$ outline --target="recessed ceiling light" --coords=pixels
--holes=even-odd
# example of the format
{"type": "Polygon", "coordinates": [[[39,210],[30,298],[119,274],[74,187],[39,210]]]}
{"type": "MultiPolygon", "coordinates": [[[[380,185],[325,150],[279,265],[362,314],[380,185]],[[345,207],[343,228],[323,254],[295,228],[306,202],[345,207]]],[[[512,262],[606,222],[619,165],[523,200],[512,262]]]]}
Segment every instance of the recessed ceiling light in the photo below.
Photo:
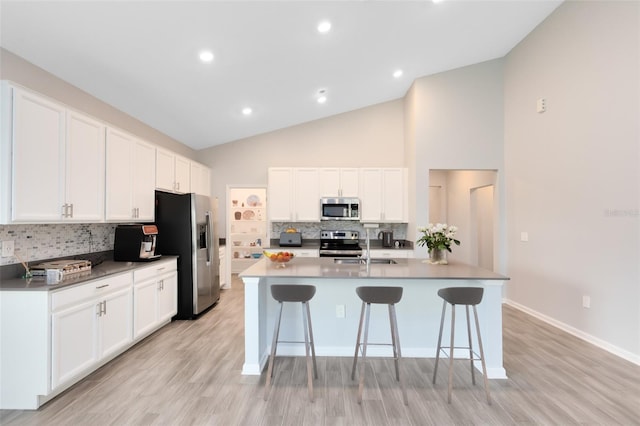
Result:
{"type": "Polygon", "coordinates": [[[250,107],[246,107],[242,109],[242,113],[247,116],[252,114],[252,109],[250,107]]]}
{"type": "Polygon", "coordinates": [[[327,97],[323,95],[322,95],[318,97],[317,100],[318,103],[322,104],[326,103],[327,99],[327,97]]]}
{"type": "Polygon", "coordinates": [[[399,78],[403,75],[403,71],[401,69],[397,69],[399,70],[394,71],[393,76],[395,78],[399,78]]]}
{"type": "Polygon", "coordinates": [[[213,53],[211,51],[205,50],[206,51],[201,51],[199,55],[200,60],[205,63],[208,63],[213,61],[214,57],[213,53]]]}
{"type": "Polygon", "coordinates": [[[323,88],[318,90],[316,99],[318,103],[322,104],[326,103],[327,99],[327,98],[326,94],[327,90],[323,88]]]}
{"type": "Polygon", "coordinates": [[[331,23],[328,21],[323,21],[319,23],[317,27],[318,32],[322,33],[326,33],[330,31],[331,27],[331,23]]]}

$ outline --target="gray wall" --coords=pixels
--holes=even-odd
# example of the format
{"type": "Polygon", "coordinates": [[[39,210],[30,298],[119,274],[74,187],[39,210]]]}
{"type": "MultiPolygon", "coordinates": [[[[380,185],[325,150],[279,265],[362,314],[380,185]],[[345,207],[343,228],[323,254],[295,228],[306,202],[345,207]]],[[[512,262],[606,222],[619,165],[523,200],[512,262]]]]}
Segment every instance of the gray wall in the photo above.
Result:
{"type": "Polygon", "coordinates": [[[144,140],[163,147],[189,158],[196,160],[194,150],[115,108],[27,61],[7,50],[0,48],[0,79],[12,81],[64,104],[133,134],[144,140]]]}
{"type": "Polygon", "coordinates": [[[506,286],[508,299],[640,364],[640,128],[640,29],[640,2],[574,2],[564,3],[506,57],[505,72],[505,160],[507,175],[508,273],[513,280],[506,286]],[[536,99],[547,98],[548,110],[542,114],[536,113],[536,99]],[[591,309],[582,308],[584,295],[591,297],[591,309]],[[524,231],[529,233],[529,242],[521,242],[519,234],[524,231]]]}

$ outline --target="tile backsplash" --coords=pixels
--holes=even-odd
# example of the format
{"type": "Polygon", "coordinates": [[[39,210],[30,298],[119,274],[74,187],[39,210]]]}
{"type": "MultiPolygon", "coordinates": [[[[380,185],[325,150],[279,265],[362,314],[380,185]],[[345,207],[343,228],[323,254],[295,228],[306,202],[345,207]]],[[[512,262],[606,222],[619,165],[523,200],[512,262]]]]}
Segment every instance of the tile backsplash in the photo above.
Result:
{"type": "MultiPolygon", "coordinates": [[[[341,230],[358,231],[361,240],[366,238],[366,230],[360,222],[352,221],[324,221],[320,222],[294,222],[271,222],[271,232],[272,238],[278,238],[280,234],[290,227],[295,228],[302,233],[302,239],[320,239],[320,230],[341,230]]],[[[407,224],[403,223],[391,223],[387,224],[380,224],[378,229],[371,229],[371,238],[376,239],[380,230],[390,230],[394,232],[394,239],[399,240],[403,240],[407,239],[407,224]]]]}
{"type": "Polygon", "coordinates": [[[0,257],[0,266],[20,263],[20,259],[26,262],[31,262],[44,259],[48,259],[109,250],[113,250],[113,241],[116,224],[32,224],[28,225],[0,225],[0,241],[14,241],[15,257],[0,257]]]}

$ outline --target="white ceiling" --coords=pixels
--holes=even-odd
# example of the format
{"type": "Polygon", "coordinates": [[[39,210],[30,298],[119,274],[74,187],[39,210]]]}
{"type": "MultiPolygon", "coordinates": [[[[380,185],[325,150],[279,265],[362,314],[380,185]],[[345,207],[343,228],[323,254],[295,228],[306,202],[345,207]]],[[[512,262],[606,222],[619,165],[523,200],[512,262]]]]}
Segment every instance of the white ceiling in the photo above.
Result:
{"type": "Polygon", "coordinates": [[[136,1],[2,1],[0,5],[1,46],[194,149],[199,149],[403,97],[415,78],[504,56],[560,4],[561,0],[460,1],[450,0],[435,4],[431,1],[136,1]],[[197,57],[201,49],[211,49],[216,57],[211,64],[202,64],[197,57]],[[317,24],[325,18],[332,22],[332,30],[324,35],[317,32],[317,24]],[[318,89],[327,89],[328,102],[321,105],[315,101],[318,89]],[[391,76],[397,68],[405,71],[399,80],[391,76]],[[240,112],[247,105],[254,110],[250,117],[240,112]]]}

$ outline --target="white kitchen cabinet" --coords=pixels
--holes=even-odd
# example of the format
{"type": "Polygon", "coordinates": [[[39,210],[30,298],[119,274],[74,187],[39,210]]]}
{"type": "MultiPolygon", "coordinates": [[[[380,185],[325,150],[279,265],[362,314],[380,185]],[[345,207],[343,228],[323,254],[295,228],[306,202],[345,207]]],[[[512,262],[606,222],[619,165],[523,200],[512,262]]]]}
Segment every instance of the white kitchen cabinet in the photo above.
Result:
{"type": "Polygon", "coordinates": [[[191,192],[202,195],[211,196],[210,191],[210,170],[205,166],[201,164],[194,162],[190,162],[190,174],[191,192]]]}
{"type": "Polygon", "coordinates": [[[76,378],[90,369],[101,360],[111,357],[132,342],[132,299],[131,274],[124,274],[111,278],[94,281],[86,285],[56,292],[51,295],[52,312],[51,317],[51,390],[55,390],[60,386],[76,378]]]}
{"type": "Polygon", "coordinates": [[[282,248],[277,251],[286,251],[290,252],[294,254],[294,258],[297,257],[315,257],[315,258],[319,257],[319,249],[301,248],[294,248],[289,247],[285,248],[282,248]]]}
{"type": "MultiPolygon", "coordinates": [[[[413,252],[409,250],[391,249],[371,249],[371,258],[408,258],[413,257],[412,254],[413,252]]],[[[363,256],[367,257],[366,256],[366,248],[363,252],[363,256]]]]}
{"type": "Polygon", "coordinates": [[[297,222],[320,222],[320,207],[319,180],[318,169],[314,168],[295,168],[293,171],[293,187],[294,191],[293,204],[294,207],[292,212],[293,220],[297,222]]]}
{"type": "Polygon", "coordinates": [[[268,175],[268,195],[269,217],[270,221],[281,222],[316,222],[320,220],[320,211],[319,178],[318,169],[314,168],[269,168],[268,175]]]}
{"type": "Polygon", "coordinates": [[[108,128],[106,144],[106,221],[113,221],[153,221],[155,209],[154,185],[155,179],[155,148],[151,145],[139,140],[133,136],[114,128],[108,128]]]}
{"type": "Polygon", "coordinates": [[[158,329],[160,325],[169,322],[177,312],[177,274],[175,261],[168,262],[156,261],[153,265],[134,271],[134,307],[133,338],[137,339],[145,336],[158,329]]]}
{"type": "Polygon", "coordinates": [[[104,127],[101,123],[77,112],[67,109],[62,105],[20,88],[3,84],[3,126],[6,130],[2,136],[4,141],[2,152],[4,170],[2,176],[2,206],[0,213],[2,223],[24,223],[80,221],[84,222],[101,221],[104,217],[104,152],[105,140],[104,127]]]}
{"type": "Polygon", "coordinates": [[[362,168],[360,174],[361,222],[376,222],[380,223],[391,222],[408,222],[408,216],[407,202],[408,198],[406,180],[407,182],[407,173],[406,169],[400,168],[362,168]]]}
{"type": "Polygon", "coordinates": [[[180,156],[170,151],[158,148],[156,151],[156,176],[155,185],[156,189],[172,192],[181,193],[187,193],[191,192],[191,162],[186,158],[180,156]]]}
{"type": "Polygon", "coordinates": [[[319,171],[320,193],[319,192],[320,197],[348,197],[359,198],[359,168],[320,168],[319,171]]]}

